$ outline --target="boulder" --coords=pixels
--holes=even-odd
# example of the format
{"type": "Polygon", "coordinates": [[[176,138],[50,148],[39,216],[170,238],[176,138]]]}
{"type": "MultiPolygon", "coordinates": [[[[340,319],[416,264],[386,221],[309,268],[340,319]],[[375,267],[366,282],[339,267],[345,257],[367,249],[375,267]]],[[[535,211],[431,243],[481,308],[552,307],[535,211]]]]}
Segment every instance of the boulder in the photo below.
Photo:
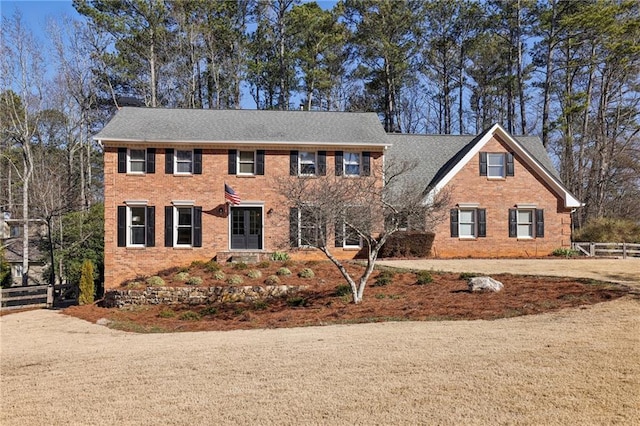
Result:
{"type": "Polygon", "coordinates": [[[485,291],[489,291],[496,292],[500,291],[504,287],[502,283],[490,277],[486,276],[482,276],[480,277],[474,277],[469,279],[468,286],[470,292],[485,291]]]}

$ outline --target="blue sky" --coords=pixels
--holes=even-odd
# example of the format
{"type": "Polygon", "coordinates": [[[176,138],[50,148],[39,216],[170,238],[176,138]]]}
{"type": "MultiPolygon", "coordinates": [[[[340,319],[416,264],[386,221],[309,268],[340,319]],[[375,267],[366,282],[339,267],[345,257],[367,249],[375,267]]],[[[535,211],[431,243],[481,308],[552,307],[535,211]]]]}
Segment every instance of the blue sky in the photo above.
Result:
{"type": "Polygon", "coordinates": [[[0,14],[4,17],[10,17],[16,10],[20,10],[23,16],[24,22],[30,27],[32,31],[40,36],[45,28],[48,17],[54,17],[66,14],[75,18],[80,18],[80,16],[73,7],[71,0],[20,0],[14,1],[0,0],[0,14]]]}

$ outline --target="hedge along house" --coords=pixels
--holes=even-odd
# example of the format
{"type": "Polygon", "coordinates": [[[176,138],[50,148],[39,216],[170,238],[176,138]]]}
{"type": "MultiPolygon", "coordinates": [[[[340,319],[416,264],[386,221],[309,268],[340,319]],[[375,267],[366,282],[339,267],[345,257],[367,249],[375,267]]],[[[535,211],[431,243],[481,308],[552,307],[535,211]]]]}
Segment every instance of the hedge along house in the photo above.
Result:
{"type": "MultiPolygon", "coordinates": [[[[221,262],[242,254],[263,255],[292,246],[305,227],[304,212],[291,209],[274,187],[273,181],[279,178],[296,179],[333,174],[349,179],[355,178],[382,179],[383,156],[390,143],[376,114],[294,111],[156,109],[123,107],[95,138],[104,148],[105,250],[105,288],[113,288],[125,280],[154,273],[162,269],[215,258],[221,262]],[[290,219],[292,211],[299,217],[290,219]],[[295,229],[290,229],[295,218],[295,229]]],[[[346,244],[333,252],[340,258],[352,258],[360,251],[346,244]]],[[[319,256],[318,252],[307,251],[302,254],[319,256]]]]}
{"type": "Polygon", "coordinates": [[[387,155],[391,158],[414,158],[418,161],[406,178],[422,182],[429,198],[440,191],[446,191],[449,202],[449,220],[437,225],[431,253],[436,257],[524,257],[549,255],[556,248],[569,247],[571,242],[571,211],[583,205],[563,185],[538,137],[512,137],[499,124],[494,126],[477,136],[424,135],[391,134],[387,136],[392,145],[387,155]]]}

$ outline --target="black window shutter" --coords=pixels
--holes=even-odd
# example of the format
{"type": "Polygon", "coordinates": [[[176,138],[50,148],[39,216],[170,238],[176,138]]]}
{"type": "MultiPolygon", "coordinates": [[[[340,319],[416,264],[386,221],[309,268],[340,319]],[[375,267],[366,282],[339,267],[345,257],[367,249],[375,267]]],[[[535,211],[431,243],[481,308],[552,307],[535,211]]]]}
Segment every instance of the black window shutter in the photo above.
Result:
{"type": "Polygon", "coordinates": [[[542,209],[536,209],[535,214],[536,212],[536,238],[540,238],[544,237],[544,210],[542,209]]]}
{"type": "Polygon", "coordinates": [[[362,152],[362,176],[370,176],[370,152],[364,151],[366,152],[362,152]]]}
{"type": "Polygon", "coordinates": [[[517,237],[517,209],[509,209],[509,238],[513,238],[517,237]]]}
{"type": "Polygon", "coordinates": [[[256,175],[264,175],[265,173],[265,150],[257,150],[256,153],[256,175]]]}
{"type": "Polygon", "coordinates": [[[344,245],[344,221],[341,219],[337,219],[335,223],[335,236],[334,234],[335,247],[343,247],[344,245]]]}
{"type": "Polygon", "coordinates": [[[326,151],[318,151],[317,155],[317,159],[318,163],[317,166],[317,171],[319,176],[325,176],[326,174],[326,151]]]}
{"type": "Polygon", "coordinates": [[[127,169],[127,148],[118,148],[118,173],[126,173],[127,169]]]}
{"type": "Polygon", "coordinates": [[[173,206],[165,206],[165,247],[173,247],[173,206]]]}
{"type": "Polygon", "coordinates": [[[202,149],[194,149],[194,161],[193,168],[194,174],[202,174],[202,149]]]}
{"type": "Polygon", "coordinates": [[[155,206],[147,206],[146,211],[146,247],[155,247],[155,206]]]}
{"type": "Polygon", "coordinates": [[[479,159],[480,176],[487,176],[487,153],[485,152],[480,152],[479,159]]]}
{"type": "Polygon", "coordinates": [[[234,175],[237,173],[236,170],[237,164],[236,166],[237,159],[236,161],[237,155],[237,150],[230,149],[228,152],[228,174],[230,175],[234,175]]]}
{"type": "Polygon", "coordinates": [[[291,208],[289,218],[289,238],[291,248],[299,246],[298,241],[298,208],[291,208]]]}
{"type": "Polygon", "coordinates": [[[174,149],[168,148],[166,149],[165,150],[165,173],[168,174],[173,174],[173,170],[174,160],[173,162],[174,149]]]}
{"type": "Polygon", "coordinates": [[[459,222],[458,215],[458,209],[451,209],[450,212],[450,231],[451,237],[459,237],[459,233],[458,222],[459,222]]]}
{"type": "Polygon", "coordinates": [[[291,151],[290,152],[290,176],[297,176],[298,174],[298,152],[297,150],[293,150],[291,151]]]}
{"type": "Polygon", "coordinates": [[[506,153],[505,158],[506,156],[506,176],[513,177],[514,175],[514,157],[512,153],[506,153]]]}
{"type": "Polygon", "coordinates": [[[118,206],[117,209],[117,247],[126,247],[126,234],[127,206],[118,206]]]}
{"type": "Polygon", "coordinates": [[[335,175],[340,177],[343,173],[343,151],[336,151],[335,154],[335,175]]]}
{"type": "Polygon", "coordinates": [[[193,247],[202,247],[202,206],[195,206],[193,209],[193,247]]]}
{"type": "Polygon", "coordinates": [[[477,237],[486,237],[486,209],[477,209],[477,213],[478,229],[477,237]]]}
{"type": "Polygon", "coordinates": [[[146,162],[145,169],[146,173],[152,174],[155,173],[155,157],[156,149],[154,148],[147,148],[146,153],[146,162]]]}

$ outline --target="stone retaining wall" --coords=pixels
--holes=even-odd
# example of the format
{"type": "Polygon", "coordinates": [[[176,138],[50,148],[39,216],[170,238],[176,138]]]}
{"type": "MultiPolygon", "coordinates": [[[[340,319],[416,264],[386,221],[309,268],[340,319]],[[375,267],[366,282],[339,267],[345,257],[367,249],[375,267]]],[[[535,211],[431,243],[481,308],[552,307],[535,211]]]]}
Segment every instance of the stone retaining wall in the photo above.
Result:
{"type": "Polygon", "coordinates": [[[106,291],[104,299],[104,307],[121,307],[135,305],[155,305],[159,304],[172,305],[192,304],[192,305],[227,302],[249,302],[284,296],[295,293],[306,288],[305,286],[290,286],[280,285],[278,286],[236,286],[202,287],[147,287],[143,289],[115,289],[106,291]]]}

